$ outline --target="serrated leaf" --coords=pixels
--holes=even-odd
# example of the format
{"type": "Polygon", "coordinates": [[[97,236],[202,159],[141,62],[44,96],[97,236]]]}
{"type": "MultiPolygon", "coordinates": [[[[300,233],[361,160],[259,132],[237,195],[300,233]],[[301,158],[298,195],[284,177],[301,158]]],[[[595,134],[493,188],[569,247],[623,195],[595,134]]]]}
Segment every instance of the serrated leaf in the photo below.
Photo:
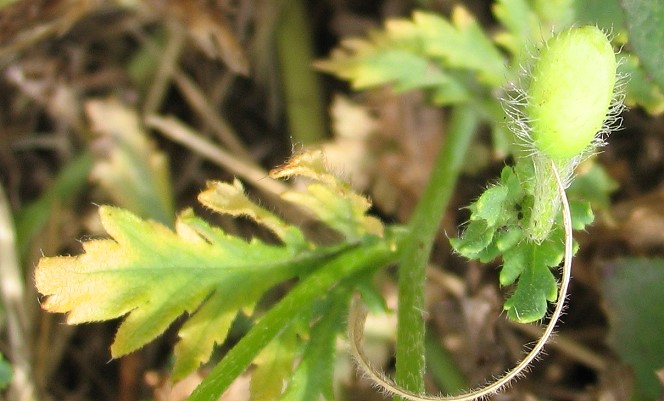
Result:
{"type": "Polygon", "coordinates": [[[495,237],[494,242],[497,248],[500,252],[504,252],[516,245],[524,236],[524,231],[516,227],[512,227],[496,234],[495,237]]]}
{"type": "Polygon", "coordinates": [[[412,19],[395,19],[386,21],[384,30],[374,32],[366,39],[352,39],[343,41],[341,47],[333,52],[330,59],[317,62],[316,66],[322,70],[332,73],[351,82],[357,90],[388,84],[401,91],[417,88],[431,88],[433,100],[439,104],[448,104],[466,101],[472,89],[467,87],[467,75],[476,75],[478,80],[486,85],[497,87],[505,82],[506,70],[503,57],[472,16],[463,7],[456,7],[452,14],[452,22],[432,13],[414,12],[412,19]]]}
{"type": "Polygon", "coordinates": [[[188,312],[194,316],[180,329],[182,338],[177,349],[176,370],[179,378],[209,358],[213,346],[225,339],[230,322],[241,307],[251,308],[264,291],[277,283],[295,275],[316,260],[316,256],[286,247],[269,245],[256,240],[246,241],[229,235],[197,218],[189,210],[179,217],[176,233],[156,222],[143,220],[122,209],[102,206],[100,210],[101,222],[112,239],[88,241],[83,244],[85,253],[79,256],[42,258],[35,273],[36,285],[40,293],[48,297],[41,305],[50,312],[68,313],[67,321],[71,324],[107,320],[127,315],[119,329],[111,349],[112,357],[119,357],[140,348],[160,334],[183,313],[188,312]]]}
{"type": "Polygon", "coordinates": [[[523,196],[523,191],[521,182],[513,167],[507,166],[502,169],[501,174],[501,182],[504,186],[508,188],[508,193],[506,199],[507,201],[517,203],[523,196]]]}
{"type": "Polygon", "coordinates": [[[245,216],[268,228],[282,240],[289,244],[302,244],[306,243],[303,233],[295,226],[289,225],[272,213],[252,202],[246,195],[240,181],[236,180],[231,184],[213,181],[207,183],[207,189],[198,195],[198,200],[205,206],[219,213],[226,214],[233,216],[245,216]]]}
{"type": "Polygon", "coordinates": [[[365,233],[382,236],[383,227],[381,221],[365,214],[370,205],[367,199],[354,193],[343,195],[327,186],[318,184],[310,184],[305,192],[288,191],[282,195],[284,199],[307,208],[320,220],[344,235],[348,241],[360,239],[365,233]]]}
{"type": "Polygon", "coordinates": [[[548,29],[548,27],[556,27],[555,31],[561,30],[565,27],[568,27],[575,22],[575,4],[577,0],[531,0],[532,6],[539,18],[540,25],[539,32],[540,38],[547,32],[553,33],[555,29],[548,29]],[[543,29],[542,25],[546,25],[547,29],[543,29]]]}
{"type": "Polygon", "coordinates": [[[306,191],[288,191],[281,195],[283,199],[303,207],[312,212],[315,217],[330,227],[343,234],[348,241],[354,241],[366,234],[382,236],[384,227],[380,220],[366,213],[372,205],[368,199],[354,192],[349,185],[330,173],[325,161],[325,157],[321,151],[311,151],[293,157],[287,164],[271,171],[270,175],[274,178],[283,178],[295,175],[304,176],[320,182],[308,185],[306,191]]]}
{"type": "Polygon", "coordinates": [[[609,175],[604,167],[600,164],[592,161],[590,168],[580,168],[577,170],[582,170],[576,177],[570,186],[568,192],[572,198],[576,198],[589,201],[594,208],[608,210],[611,204],[610,195],[619,188],[619,184],[609,175]]]}
{"type": "Polygon", "coordinates": [[[270,177],[277,179],[288,178],[294,176],[300,176],[309,178],[326,184],[331,187],[343,187],[347,186],[334,175],[330,171],[327,165],[325,157],[322,151],[318,150],[312,150],[296,154],[292,157],[283,165],[273,169],[269,173],[270,177]]]}
{"type": "Polygon", "coordinates": [[[456,80],[437,65],[422,55],[407,49],[401,49],[395,46],[384,48],[375,47],[369,42],[359,42],[359,39],[342,41],[341,48],[333,52],[330,60],[316,62],[316,66],[322,70],[336,75],[351,82],[354,89],[359,90],[377,87],[383,85],[392,84],[396,91],[405,91],[420,88],[430,88],[434,90],[440,100],[445,100],[449,98],[463,100],[467,99],[468,94],[456,80]]]}
{"type": "MultiPolygon", "coordinates": [[[[111,347],[112,357],[119,357],[140,348],[160,334],[180,316],[185,313],[191,315],[179,330],[180,339],[175,349],[174,379],[182,378],[209,359],[215,345],[223,342],[238,312],[251,313],[256,303],[266,290],[278,283],[296,276],[310,273],[312,269],[353,245],[350,241],[335,245],[318,247],[306,241],[301,231],[283,222],[273,214],[251,202],[244,193],[239,182],[233,184],[211,183],[200,197],[202,203],[215,211],[235,216],[244,215],[269,228],[283,240],[283,245],[271,245],[255,239],[249,241],[230,235],[195,216],[191,210],[184,211],[177,219],[174,231],[155,221],[144,220],[125,210],[104,205],[99,210],[102,224],[111,238],[85,242],[83,255],[42,258],[35,272],[37,290],[46,297],[42,305],[47,311],[67,313],[70,324],[107,320],[125,316],[111,347]]],[[[365,214],[370,205],[367,199],[353,192],[348,185],[329,173],[320,153],[301,154],[280,173],[304,175],[321,182],[299,196],[300,205],[308,206],[320,220],[358,240],[366,234],[381,235],[383,227],[379,220],[365,214]]]]}
{"type": "Polygon", "coordinates": [[[477,259],[482,263],[487,263],[497,258],[502,252],[496,247],[495,242],[493,242],[477,254],[477,259]]]}
{"type": "MultiPolygon", "coordinates": [[[[563,257],[558,246],[548,240],[539,245],[527,242],[523,243],[507,252],[513,254],[513,262],[519,262],[519,266],[515,263],[515,267],[522,270],[519,274],[515,292],[506,300],[504,306],[509,318],[522,323],[529,323],[543,318],[547,310],[547,302],[556,302],[558,289],[556,281],[549,267],[557,265],[563,257]]],[[[511,272],[509,279],[513,278],[515,272],[511,272]]],[[[501,271],[501,285],[503,280],[501,271]]]]}
{"type": "Polygon", "coordinates": [[[477,22],[465,8],[458,6],[453,9],[451,18],[452,24],[437,14],[421,12],[415,12],[412,19],[418,30],[422,32],[422,40],[425,54],[432,57],[442,58],[448,67],[468,70],[477,72],[480,80],[491,86],[499,86],[504,83],[506,71],[505,60],[477,22]]]}
{"type": "Polygon", "coordinates": [[[595,25],[607,32],[616,32],[624,29],[624,19],[623,12],[618,0],[576,0],[573,5],[575,9],[575,18],[579,24],[588,25],[595,25]]]}

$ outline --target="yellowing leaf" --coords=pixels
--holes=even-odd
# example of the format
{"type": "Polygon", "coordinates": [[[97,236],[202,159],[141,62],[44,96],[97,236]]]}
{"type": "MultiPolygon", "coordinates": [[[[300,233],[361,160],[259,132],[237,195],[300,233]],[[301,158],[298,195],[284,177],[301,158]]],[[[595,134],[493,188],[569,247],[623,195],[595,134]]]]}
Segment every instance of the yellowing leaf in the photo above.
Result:
{"type": "Polygon", "coordinates": [[[219,213],[228,214],[234,216],[246,216],[270,229],[281,239],[287,242],[291,241],[304,242],[304,237],[300,230],[293,226],[289,226],[279,218],[265,209],[252,202],[246,195],[240,181],[236,180],[231,184],[219,182],[209,182],[207,189],[199,194],[198,200],[204,205],[219,213]]]}
{"type": "Polygon", "coordinates": [[[240,183],[227,184],[211,182],[199,198],[204,205],[218,212],[238,216],[247,216],[275,232],[284,243],[280,245],[270,245],[255,239],[250,241],[227,234],[219,228],[211,226],[188,210],[181,213],[175,225],[175,231],[155,221],[143,220],[130,212],[114,207],[102,206],[99,211],[103,226],[111,238],[84,242],[84,254],[77,256],[46,257],[41,259],[35,273],[37,290],[46,297],[41,306],[51,312],[68,313],[67,321],[71,324],[107,320],[125,316],[111,348],[112,357],[118,357],[138,349],[162,333],[181,315],[188,313],[190,317],[179,330],[180,340],[175,348],[174,379],[183,378],[208,360],[215,346],[225,341],[229,329],[239,310],[251,313],[256,303],[266,290],[283,281],[309,273],[351,245],[349,240],[358,240],[366,234],[382,235],[383,226],[378,220],[365,214],[370,205],[368,200],[350,190],[349,186],[328,172],[321,152],[300,154],[278,174],[298,174],[320,181],[301,193],[289,192],[283,197],[307,208],[322,222],[346,235],[349,241],[337,245],[317,246],[306,241],[302,232],[251,201],[244,193],[240,183]]]}
{"type": "Polygon", "coordinates": [[[175,213],[173,205],[168,161],[165,155],[154,147],[140,123],[136,112],[120,103],[117,99],[104,100],[98,99],[89,101],[84,105],[93,129],[98,135],[95,147],[104,154],[96,161],[91,176],[98,181],[118,204],[143,217],[149,217],[166,224],[172,224],[175,213]]]}
{"type": "Polygon", "coordinates": [[[294,155],[287,163],[270,171],[270,177],[275,178],[287,178],[293,176],[301,176],[313,179],[324,183],[333,187],[337,187],[344,184],[334,175],[330,173],[329,169],[326,163],[324,154],[319,150],[312,150],[294,155]]]}
{"type": "Polygon", "coordinates": [[[270,401],[279,399],[284,387],[284,383],[291,378],[295,360],[298,355],[298,339],[296,330],[297,326],[292,325],[276,339],[269,344],[256,358],[254,362],[257,366],[252,375],[251,385],[250,389],[251,395],[251,401],[270,401]]]}
{"type": "Polygon", "coordinates": [[[309,151],[296,156],[287,164],[274,170],[269,174],[274,178],[281,178],[296,175],[307,177],[322,183],[308,185],[306,191],[288,191],[281,195],[286,200],[304,207],[313,213],[315,217],[330,227],[343,234],[347,240],[355,240],[366,234],[383,236],[383,226],[379,219],[366,214],[371,205],[368,199],[354,192],[347,183],[343,182],[328,171],[324,156],[321,151],[309,151]]]}
{"type": "Polygon", "coordinates": [[[95,240],[84,243],[85,254],[73,257],[67,256],[41,259],[35,274],[36,285],[40,293],[48,297],[41,305],[50,312],[68,312],[67,322],[72,324],[112,319],[128,315],[119,328],[111,351],[114,358],[138,349],[159,335],[177,318],[186,311],[194,315],[179,331],[182,338],[177,348],[176,377],[183,377],[208,358],[215,343],[223,343],[231,321],[240,308],[252,307],[266,289],[296,274],[301,269],[310,265],[312,256],[298,253],[290,248],[270,245],[254,240],[249,242],[228,235],[219,229],[210,226],[188,211],[180,216],[177,227],[182,236],[155,222],[142,220],[129,212],[113,207],[100,207],[100,213],[103,225],[112,239],[95,240]]]}
{"type": "Polygon", "coordinates": [[[307,192],[287,192],[281,197],[294,203],[304,206],[315,214],[317,218],[332,228],[345,235],[348,240],[358,239],[366,233],[381,236],[383,231],[383,225],[376,217],[364,215],[370,206],[369,200],[352,192],[345,195],[331,189],[327,186],[316,184],[312,184],[307,187],[307,192]]]}

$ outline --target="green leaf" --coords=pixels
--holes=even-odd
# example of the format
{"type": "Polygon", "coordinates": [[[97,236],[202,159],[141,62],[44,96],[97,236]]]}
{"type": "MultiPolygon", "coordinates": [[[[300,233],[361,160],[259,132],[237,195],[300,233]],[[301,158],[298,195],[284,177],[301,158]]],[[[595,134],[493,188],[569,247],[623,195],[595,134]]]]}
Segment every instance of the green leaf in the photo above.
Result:
{"type": "Polygon", "coordinates": [[[418,31],[422,32],[422,42],[425,54],[432,57],[441,58],[447,67],[467,70],[477,72],[479,80],[491,86],[499,86],[504,83],[506,71],[505,60],[477,22],[465,8],[457,6],[453,10],[450,22],[436,14],[421,12],[414,12],[413,21],[418,31]]]}
{"type": "Polygon", "coordinates": [[[50,188],[38,199],[20,210],[16,215],[16,224],[17,244],[20,256],[25,257],[30,247],[31,242],[45,226],[53,214],[58,212],[58,206],[71,201],[83,188],[87,182],[89,173],[92,166],[92,155],[88,152],[83,152],[67,164],[58,174],[50,188]]]}
{"type": "Polygon", "coordinates": [[[355,241],[367,234],[378,236],[382,236],[384,228],[380,220],[367,214],[371,204],[367,198],[354,192],[348,183],[343,182],[329,172],[323,153],[319,151],[311,151],[294,156],[288,163],[270,172],[270,176],[274,178],[285,178],[295,175],[307,177],[319,182],[308,186],[305,192],[288,191],[281,195],[284,199],[307,209],[319,220],[344,235],[346,240],[350,242],[355,241]]]}
{"type": "Polygon", "coordinates": [[[588,169],[584,168],[576,177],[570,186],[568,191],[571,197],[585,200],[590,202],[594,208],[606,210],[610,207],[610,195],[618,189],[619,185],[614,179],[610,177],[603,166],[599,163],[591,162],[591,167],[588,169]]]}
{"type": "Polygon", "coordinates": [[[500,256],[501,252],[496,246],[494,241],[481,251],[477,254],[476,258],[482,263],[488,263],[500,256]]]}
{"type": "Polygon", "coordinates": [[[4,359],[4,355],[0,354],[0,390],[5,389],[11,381],[13,374],[13,370],[11,365],[8,361],[4,359]]]}
{"type": "Polygon", "coordinates": [[[518,176],[513,167],[507,166],[502,169],[501,174],[501,183],[508,188],[508,195],[506,198],[506,200],[512,203],[516,203],[520,201],[523,196],[523,191],[521,182],[518,176]]]}
{"type": "Polygon", "coordinates": [[[160,334],[185,311],[194,315],[180,330],[181,340],[176,349],[177,359],[175,370],[179,378],[190,372],[209,357],[214,344],[223,342],[231,322],[240,307],[251,308],[266,289],[310,266],[320,255],[300,253],[289,248],[269,245],[256,240],[248,242],[229,236],[219,229],[211,227],[188,212],[183,213],[178,220],[176,233],[155,222],[142,220],[127,211],[111,207],[100,207],[100,214],[104,228],[113,239],[97,240],[84,243],[85,254],[74,257],[43,258],[38,265],[35,276],[37,287],[42,294],[50,296],[41,305],[50,312],[68,312],[68,323],[72,324],[111,319],[128,315],[119,328],[111,349],[112,357],[119,357],[140,348],[160,334]]]}
{"type": "Polygon", "coordinates": [[[386,50],[379,53],[368,54],[352,63],[348,63],[347,68],[340,76],[353,81],[353,88],[359,90],[386,84],[394,84],[394,88],[398,91],[405,91],[417,88],[450,84],[452,79],[425,59],[421,57],[403,50],[386,50]]]}
{"type": "Polygon", "coordinates": [[[661,288],[664,284],[664,259],[633,258],[616,260],[607,264],[603,276],[603,291],[606,300],[610,326],[609,342],[624,361],[631,365],[635,372],[640,393],[648,400],[660,400],[662,396],[662,385],[655,373],[664,367],[664,310],[664,292],[661,288]]]}
{"type": "Polygon", "coordinates": [[[625,13],[627,29],[629,34],[629,46],[642,62],[644,68],[659,86],[664,91],[664,70],[661,65],[664,65],[664,49],[661,45],[664,41],[664,2],[648,0],[620,0],[625,13]]]}
{"type": "Polygon", "coordinates": [[[514,283],[517,279],[526,269],[529,262],[529,253],[522,247],[514,247],[503,254],[503,265],[499,277],[500,286],[506,286],[514,283]]]}
{"type": "Polygon", "coordinates": [[[662,89],[646,74],[637,57],[630,54],[623,54],[619,56],[621,61],[618,64],[618,72],[630,78],[626,83],[625,104],[629,106],[641,106],[649,113],[653,115],[657,115],[664,112],[664,94],[662,89]]]}
{"type": "Polygon", "coordinates": [[[580,25],[595,25],[609,32],[618,32],[624,29],[624,16],[618,0],[576,0],[574,4],[576,19],[580,25]]]}
{"type": "MultiPolygon", "coordinates": [[[[539,245],[528,242],[523,243],[508,252],[513,254],[513,266],[509,269],[513,270],[520,269],[516,290],[506,301],[504,306],[509,318],[522,323],[529,323],[543,318],[547,310],[547,301],[556,302],[558,289],[556,281],[549,267],[557,265],[562,260],[562,247],[550,241],[546,241],[539,245]]],[[[505,279],[506,283],[513,278],[515,272],[511,271],[505,279]]],[[[501,271],[501,285],[504,279],[501,271]]]]}
{"type": "Polygon", "coordinates": [[[174,231],[158,222],[142,219],[128,211],[114,207],[102,206],[99,211],[102,224],[111,238],[84,242],[82,255],[42,258],[34,274],[38,291],[47,297],[42,305],[47,311],[66,313],[70,324],[107,320],[125,316],[111,348],[112,357],[118,357],[138,349],[162,333],[179,317],[186,313],[190,315],[179,330],[180,341],[176,345],[173,377],[177,380],[187,375],[209,359],[215,345],[224,342],[231,324],[239,312],[252,313],[254,306],[267,289],[292,277],[307,275],[336,255],[364,240],[376,239],[383,234],[383,225],[375,218],[365,215],[370,203],[328,172],[319,153],[300,154],[275,174],[308,176],[322,183],[312,186],[293,202],[311,209],[315,216],[332,227],[356,236],[355,240],[329,246],[317,246],[308,242],[298,228],[287,224],[273,214],[249,200],[239,184],[210,183],[198,198],[205,206],[215,211],[236,216],[246,216],[271,229],[284,244],[272,245],[256,239],[248,240],[230,235],[195,216],[191,210],[186,210],[178,217],[174,231]],[[303,200],[321,200],[317,208],[303,200]],[[330,202],[326,210],[322,201],[330,202]]]}
{"type": "Polygon", "coordinates": [[[532,11],[526,0],[498,0],[493,6],[493,12],[496,17],[507,30],[504,32],[499,32],[494,39],[498,43],[510,51],[516,60],[520,60],[532,35],[533,27],[537,26],[538,21],[536,16],[532,11]]]}
{"type": "Polygon", "coordinates": [[[594,221],[594,214],[591,207],[590,202],[583,201],[571,200],[569,202],[571,218],[572,218],[572,226],[574,230],[581,230],[594,221]]]}
{"type": "Polygon", "coordinates": [[[471,219],[484,219],[489,227],[494,227],[502,215],[503,205],[508,195],[508,187],[501,185],[495,185],[486,190],[471,207],[473,211],[471,219]]]}
{"type": "Polygon", "coordinates": [[[480,252],[481,252],[491,244],[495,230],[487,226],[486,221],[482,220],[472,220],[465,229],[461,238],[452,238],[450,241],[455,250],[462,255],[468,258],[476,258],[480,252]]]}
{"type": "MultiPolygon", "coordinates": [[[[574,5],[577,0],[531,0],[532,6],[539,18],[541,24],[549,27],[555,28],[555,31],[559,31],[574,24],[575,20],[575,12],[574,5]]],[[[544,31],[544,27],[540,26],[540,35],[544,31]]],[[[546,29],[546,31],[554,31],[551,29],[546,29]]]]}
{"type": "Polygon", "coordinates": [[[205,206],[219,213],[226,214],[233,216],[244,216],[249,218],[271,230],[276,236],[287,244],[295,246],[305,246],[306,242],[304,235],[299,228],[288,224],[278,217],[264,208],[257,205],[248,198],[240,181],[236,180],[231,184],[213,181],[207,183],[207,189],[202,192],[198,195],[198,200],[205,206]]]}
{"type": "Polygon", "coordinates": [[[345,321],[342,317],[346,315],[350,298],[347,290],[342,289],[333,292],[325,306],[320,312],[320,317],[312,328],[309,340],[300,362],[294,372],[287,388],[280,401],[300,401],[317,400],[321,398],[330,401],[335,401],[333,389],[333,370],[336,353],[336,340],[339,333],[345,327],[345,321]]]}
{"type": "Polygon", "coordinates": [[[476,89],[466,82],[469,75],[485,85],[496,87],[503,85],[507,74],[504,58],[473,17],[463,7],[456,7],[453,11],[451,21],[432,13],[414,12],[412,19],[395,19],[386,21],[384,30],[372,33],[368,39],[352,39],[343,41],[341,47],[333,52],[330,59],[317,62],[317,67],[351,82],[356,90],[390,84],[398,91],[422,88],[430,88],[434,102],[442,105],[467,101],[471,92],[476,89]]]}
{"type": "Polygon", "coordinates": [[[497,233],[494,241],[497,248],[500,252],[504,252],[516,245],[520,240],[524,238],[525,234],[521,229],[514,227],[515,228],[510,228],[505,231],[497,233]]]}

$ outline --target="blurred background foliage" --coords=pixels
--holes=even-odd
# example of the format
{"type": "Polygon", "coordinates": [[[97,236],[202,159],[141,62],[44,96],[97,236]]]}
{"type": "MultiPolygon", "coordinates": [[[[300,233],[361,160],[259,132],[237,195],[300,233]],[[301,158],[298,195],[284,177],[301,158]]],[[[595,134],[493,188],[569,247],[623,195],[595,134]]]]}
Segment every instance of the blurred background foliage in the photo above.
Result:
{"type": "MultiPolygon", "coordinates": [[[[509,59],[513,68],[529,58],[524,46],[562,25],[592,23],[608,30],[622,51],[622,70],[631,77],[627,84],[623,130],[614,134],[603,152],[582,167],[574,191],[593,201],[600,218],[581,236],[569,309],[557,341],[527,379],[506,395],[518,400],[655,400],[662,396],[661,372],[664,367],[664,320],[661,297],[664,220],[664,77],[664,2],[644,0],[503,0],[410,0],[302,0],[26,0],[0,2],[0,178],[2,182],[0,264],[2,287],[0,383],[8,400],[183,400],[205,373],[205,369],[173,386],[168,375],[174,331],[126,358],[108,362],[115,323],[71,327],[60,324],[62,317],[41,313],[31,271],[41,255],[80,253],[79,239],[102,235],[96,204],[115,204],[169,226],[177,210],[197,204],[195,198],[207,180],[241,178],[270,208],[283,209],[276,195],[284,189],[262,180],[269,168],[281,164],[291,152],[305,146],[321,146],[338,171],[373,199],[375,212],[387,221],[406,222],[426,183],[439,145],[445,137],[450,105],[469,98],[486,110],[485,118],[464,162],[463,173],[442,226],[428,273],[429,378],[427,383],[434,392],[450,379],[448,362],[459,366],[467,383],[480,383],[509,366],[537,333],[500,318],[503,295],[497,285],[497,266],[469,264],[450,252],[446,233],[455,233],[468,216],[462,207],[475,198],[509,160],[509,137],[498,101],[503,87],[514,79],[500,62],[475,61],[480,52],[454,53],[454,68],[469,66],[480,71],[480,86],[457,69],[452,75],[466,87],[450,86],[438,91],[443,76],[421,76],[425,81],[401,82],[398,77],[427,65],[426,52],[379,53],[382,45],[395,49],[388,22],[411,17],[414,10],[435,12],[463,27],[471,15],[477,29],[499,45],[490,60],[509,59]],[[352,63],[354,58],[341,59],[331,50],[350,38],[367,50],[375,67],[359,82],[339,69],[339,60],[352,63]],[[315,71],[313,65],[351,81],[351,86],[315,71]]],[[[368,322],[367,336],[372,355],[390,372],[394,322],[388,317],[368,322]]],[[[339,362],[337,393],[340,399],[380,399],[346,362],[339,362]]],[[[245,236],[266,236],[249,222],[209,216],[228,231],[245,236]]],[[[390,306],[394,305],[395,285],[390,271],[376,277],[390,306]]],[[[247,380],[239,379],[223,400],[248,400],[247,380]]],[[[246,331],[247,322],[237,321],[229,337],[231,343],[246,331]]]]}

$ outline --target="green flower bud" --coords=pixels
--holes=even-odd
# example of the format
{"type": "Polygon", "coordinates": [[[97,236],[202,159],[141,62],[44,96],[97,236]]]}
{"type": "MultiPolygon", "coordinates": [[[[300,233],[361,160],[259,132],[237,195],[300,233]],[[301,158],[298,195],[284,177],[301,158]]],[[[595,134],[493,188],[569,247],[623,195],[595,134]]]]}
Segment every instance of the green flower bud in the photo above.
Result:
{"type": "Polygon", "coordinates": [[[580,154],[589,147],[598,132],[602,130],[603,124],[610,110],[616,79],[616,59],[612,48],[605,34],[595,26],[584,26],[571,28],[554,36],[548,40],[539,54],[533,67],[525,111],[534,144],[541,152],[553,159],[563,160],[570,159],[580,154]]]}

